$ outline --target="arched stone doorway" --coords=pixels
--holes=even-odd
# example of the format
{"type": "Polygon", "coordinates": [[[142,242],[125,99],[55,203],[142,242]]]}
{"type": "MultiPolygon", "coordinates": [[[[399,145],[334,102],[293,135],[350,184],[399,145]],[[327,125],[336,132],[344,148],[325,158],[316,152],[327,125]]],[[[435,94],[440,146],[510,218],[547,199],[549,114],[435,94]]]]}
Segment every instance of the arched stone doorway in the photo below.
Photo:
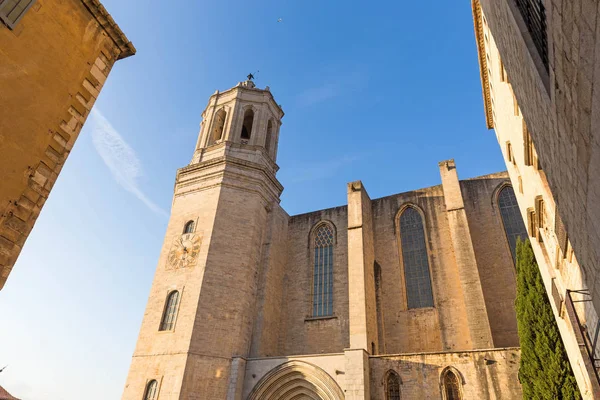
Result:
{"type": "Polygon", "coordinates": [[[344,396],[343,392],[337,383],[324,371],[320,368],[312,364],[300,361],[289,361],[274,368],[261,379],[256,385],[250,394],[247,400],[343,400],[344,396]]]}

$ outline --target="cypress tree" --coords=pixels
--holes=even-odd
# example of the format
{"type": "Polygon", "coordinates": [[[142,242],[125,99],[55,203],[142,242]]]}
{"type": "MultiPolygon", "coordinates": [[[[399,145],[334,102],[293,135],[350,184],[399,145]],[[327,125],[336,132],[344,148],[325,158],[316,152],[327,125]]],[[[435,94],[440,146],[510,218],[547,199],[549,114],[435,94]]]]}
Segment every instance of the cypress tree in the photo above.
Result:
{"type": "Polygon", "coordinates": [[[519,376],[523,392],[523,398],[530,400],[581,399],[580,394],[570,365],[560,335],[529,240],[523,242],[519,240],[517,244],[517,287],[516,310],[521,349],[521,358],[519,376]]]}

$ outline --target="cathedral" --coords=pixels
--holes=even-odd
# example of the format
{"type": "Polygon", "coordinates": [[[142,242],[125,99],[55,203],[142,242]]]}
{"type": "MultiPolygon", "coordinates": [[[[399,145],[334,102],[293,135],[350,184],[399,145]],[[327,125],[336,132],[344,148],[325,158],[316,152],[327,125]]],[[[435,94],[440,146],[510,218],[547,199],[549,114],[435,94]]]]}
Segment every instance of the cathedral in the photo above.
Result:
{"type": "Polygon", "coordinates": [[[277,151],[283,111],[268,88],[258,89],[251,78],[226,91],[213,93],[203,114],[200,132],[191,163],[177,171],[171,214],[122,400],[278,400],[521,399],[518,375],[520,355],[515,312],[515,248],[518,237],[528,236],[506,171],[459,181],[454,160],[439,162],[441,184],[372,200],[361,180],[347,184],[347,205],[291,216],[280,206],[281,184],[277,179],[277,151]]]}

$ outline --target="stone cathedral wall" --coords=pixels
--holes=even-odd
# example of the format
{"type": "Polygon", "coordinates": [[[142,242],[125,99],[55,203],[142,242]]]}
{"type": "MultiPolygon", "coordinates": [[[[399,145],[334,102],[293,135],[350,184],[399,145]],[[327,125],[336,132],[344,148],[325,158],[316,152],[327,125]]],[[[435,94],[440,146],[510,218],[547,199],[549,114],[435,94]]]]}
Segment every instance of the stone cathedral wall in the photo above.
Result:
{"type": "Polygon", "coordinates": [[[516,287],[516,271],[504,229],[497,200],[498,190],[509,184],[507,172],[469,179],[461,181],[461,189],[464,200],[465,208],[476,258],[493,340],[495,347],[504,347],[519,346],[515,309],[516,287]]]}
{"type": "Polygon", "coordinates": [[[371,380],[370,391],[371,399],[385,399],[385,379],[390,370],[398,374],[400,382],[401,399],[443,399],[440,382],[444,371],[449,368],[458,376],[461,382],[461,391],[464,399],[487,399],[492,400],[515,399],[522,399],[522,394],[518,379],[520,351],[517,347],[500,349],[445,353],[429,353],[394,355],[370,357],[371,380]]]}
{"type": "Polygon", "coordinates": [[[287,260],[283,285],[285,290],[282,317],[281,345],[282,355],[333,353],[340,352],[349,346],[348,268],[347,239],[347,207],[343,206],[290,217],[288,227],[287,260]],[[312,311],[313,257],[310,239],[311,230],[321,221],[329,221],[335,228],[335,239],[333,269],[333,317],[319,318],[312,318],[312,311]]]}
{"type": "MultiPolygon", "coordinates": [[[[377,284],[378,309],[377,314],[379,334],[375,354],[383,354],[471,350],[466,313],[466,302],[460,282],[459,269],[454,254],[442,185],[432,187],[372,200],[371,204],[374,257],[381,271],[377,284]],[[405,284],[398,230],[398,215],[409,204],[415,207],[423,213],[432,279],[435,308],[407,309],[405,284]]],[[[348,249],[348,227],[347,205],[289,217],[278,205],[273,210],[269,229],[263,247],[263,255],[255,323],[250,357],[265,357],[342,352],[349,344],[348,249]],[[323,220],[335,226],[336,240],[334,251],[334,317],[311,318],[313,266],[311,230],[323,220]]],[[[460,181],[464,203],[495,347],[518,346],[514,308],[515,290],[515,269],[495,198],[499,188],[508,183],[507,174],[503,172],[491,175],[460,181]]]]}

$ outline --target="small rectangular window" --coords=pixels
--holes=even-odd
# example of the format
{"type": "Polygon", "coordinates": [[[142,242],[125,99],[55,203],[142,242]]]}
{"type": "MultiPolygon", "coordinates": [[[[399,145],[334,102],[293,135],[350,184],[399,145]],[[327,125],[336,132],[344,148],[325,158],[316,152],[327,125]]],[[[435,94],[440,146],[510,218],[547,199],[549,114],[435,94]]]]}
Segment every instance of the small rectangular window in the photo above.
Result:
{"type": "Polygon", "coordinates": [[[517,100],[511,85],[509,85],[513,100],[513,112],[515,116],[519,116],[520,112],[519,113],[519,108],[517,100]]]}
{"type": "Polygon", "coordinates": [[[0,19],[12,29],[16,26],[16,25],[25,14],[28,9],[35,3],[35,0],[0,0],[0,19]]]}
{"type": "Polygon", "coordinates": [[[528,166],[534,165],[533,145],[531,136],[528,130],[524,121],[523,122],[523,131],[524,153],[524,164],[528,166]]]}
{"type": "Polygon", "coordinates": [[[506,74],[504,66],[500,57],[499,58],[499,63],[500,79],[502,82],[506,82],[507,81],[506,76],[506,74]]]}
{"type": "Polygon", "coordinates": [[[518,180],[519,191],[522,195],[523,193],[523,186],[522,177],[520,176],[519,175],[518,180]]]}
{"type": "Polygon", "coordinates": [[[568,236],[566,228],[560,216],[558,211],[558,207],[556,207],[555,212],[555,227],[554,229],[560,249],[562,250],[563,258],[567,258],[568,240],[568,236]]]}
{"type": "Polygon", "coordinates": [[[532,237],[537,237],[536,216],[536,214],[534,210],[530,208],[530,209],[527,210],[527,219],[529,234],[532,237]]]}
{"type": "Polygon", "coordinates": [[[507,160],[512,163],[515,164],[515,160],[513,155],[512,146],[510,142],[508,140],[506,143],[506,152],[507,160]]]}

